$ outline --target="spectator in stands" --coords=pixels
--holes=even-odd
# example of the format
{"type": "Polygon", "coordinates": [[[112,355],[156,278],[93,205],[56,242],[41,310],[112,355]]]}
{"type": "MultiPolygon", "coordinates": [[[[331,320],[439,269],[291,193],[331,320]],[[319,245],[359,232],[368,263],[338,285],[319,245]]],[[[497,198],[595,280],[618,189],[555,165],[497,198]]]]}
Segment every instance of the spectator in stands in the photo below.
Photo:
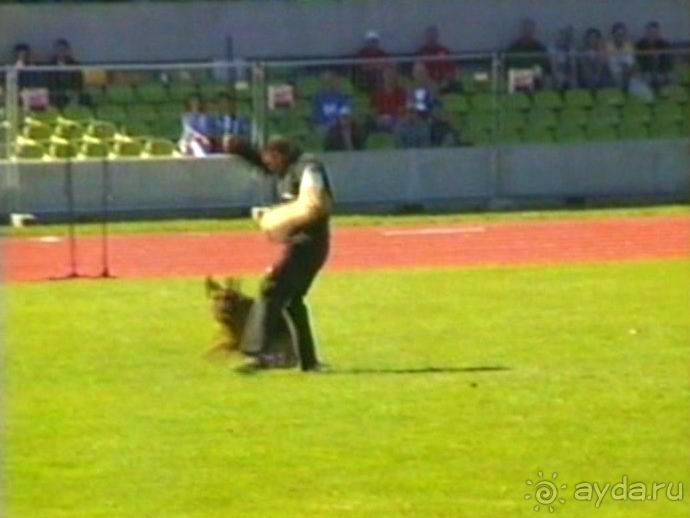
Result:
{"type": "Polygon", "coordinates": [[[574,28],[571,26],[563,27],[559,32],[555,44],[549,48],[551,70],[553,83],[554,87],[560,90],[564,90],[578,87],[577,70],[577,50],[575,46],[574,28]]]}
{"type": "Polygon", "coordinates": [[[212,120],[213,136],[212,143],[214,152],[227,152],[231,139],[240,138],[248,140],[251,138],[251,125],[248,119],[237,114],[236,105],[231,96],[226,93],[222,93],[217,96],[216,112],[212,120]]]}
{"type": "Polygon", "coordinates": [[[346,105],[340,108],[337,120],[329,129],[326,135],[324,146],[325,151],[347,151],[360,150],[364,148],[365,136],[364,132],[359,124],[353,119],[350,107],[346,105]]]}
{"type": "Polygon", "coordinates": [[[527,18],[522,20],[520,28],[520,37],[512,43],[508,49],[508,67],[516,69],[538,69],[535,85],[538,88],[543,86],[543,76],[550,74],[549,65],[546,46],[536,38],[536,24],[534,20],[527,18]]]}
{"type": "Polygon", "coordinates": [[[396,124],[404,114],[407,100],[407,93],[403,87],[399,85],[397,72],[395,68],[392,66],[386,68],[383,73],[383,84],[382,88],[373,93],[371,97],[371,105],[375,116],[374,126],[377,131],[385,131],[390,132],[394,131],[396,124]]]}
{"type": "MultiPolygon", "coordinates": [[[[19,69],[30,66],[37,66],[30,46],[25,43],[20,43],[15,45],[13,50],[14,56],[13,65],[19,69]]],[[[18,86],[20,89],[29,88],[40,88],[46,85],[45,76],[38,71],[18,71],[18,86]]]]}
{"type": "MultiPolygon", "coordinates": [[[[63,108],[73,100],[77,100],[82,104],[88,104],[88,99],[82,94],[83,86],[83,74],[79,71],[71,71],[54,71],[49,74],[49,82],[51,103],[59,108],[63,108]]],[[[74,58],[70,43],[65,39],[57,39],[54,44],[54,54],[48,63],[50,66],[57,67],[79,65],[78,61],[74,58]]]]}
{"type": "Polygon", "coordinates": [[[662,37],[660,25],[657,21],[651,21],[646,26],[645,36],[637,43],[636,49],[638,53],[637,60],[642,77],[655,88],[665,85],[669,82],[669,75],[672,69],[672,55],[663,51],[671,49],[671,44],[662,37]]]}
{"type": "Polygon", "coordinates": [[[421,61],[414,64],[412,71],[412,83],[409,88],[408,101],[416,105],[421,112],[429,114],[433,108],[438,103],[439,87],[430,77],[426,67],[421,61]]]}
{"type": "Polygon", "coordinates": [[[396,137],[396,146],[400,148],[423,148],[431,146],[432,139],[431,130],[431,124],[427,114],[420,110],[418,105],[411,101],[407,106],[406,114],[397,126],[395,135],[396,137]]]}
{"type": "Polygon", "coordinates": [[[438,104],[432,108],[430,116],[430,131],[431,145],[435,147],[450,146],[455,146],[460,144],[460,136],[458,132],[451,123],[448,116],[443,110],[441,105],[438,104]]]}
{"type": "Polygon", "coordinates": [[[328,131],[329,127],[336,123],[341,109],[350,103],[349,98],[340,91],[339,80],[337,75],[331,71],[327,71],[322,74],[322,86],[320,91],[314,96],[313,103],[313,122],[316,128],[323,136],[328,131]]]}
{"type": "Polygon", "coordinates": [[[581,87],[591,89],[596,89],[610,86],[611,82],[610,72],[608,66],[608,59],[602,32],[595,28],[591,28],[586,31],[585,36],[584,45],[581,52],[579,62],[579,78],[581,87]]]}
{"type": "Polygon", "coordinates": [[[416,53],[420,56],[430,58],[437,58],[432,61],[425,61],[425,65],[429,76],[439,87],[442,90],[447,89],[451,84],[455,76],[455,67],[452,61],[448,59],[440,59],[451,54],[450,50],[444,46],[440,44],[439,39],[440,35],[437,26],[428,26],[425,31],[424,36],[425,43],[416,53]]]}
{"type": "Polygon", "coordinates": [[[377,62],[371,63],[364,63],[356,66],[355,71],[355,83],[356,87],[365,92],[372,92],[380,88],[382,84],[382,77],[385,64],[378,61],[389,56],[381,47],[380,42],[380,36],[378,32],[374,30],[369,30],[365,36],[365,44],[358,52],[355,57],[364,60],[377,60],[377,62]]]}
{"type": "Polygon", "coordinates": [[[182,134],[179,143],[179,148],[184,154],[199,157],[207,156],[212,150],[213,122],[211,117],[207,113],[202,99],[199,96],[195,95],[188,98],[185,109],[181,119],[182,125],[182,134]]]}
{"type": "Polygon", "coordinates": [[[619,22],[613,25],[611,31],[611,38],[606,46],[606,51],[608,58],[608,63],[612,78],[616,86],[627,89],[629,80],[635,63],[635,53],[633,44],[628,35],[627,27],[623,23],[619,22]]]}
{"type": "Polygon", "coordinates": [[[632,70],[628,86],[628,95],[648,102],[653,102],[655,98],[654,90],[652,88],[647,82],[641,73],[639,66],[635,65],[632,70]]]}

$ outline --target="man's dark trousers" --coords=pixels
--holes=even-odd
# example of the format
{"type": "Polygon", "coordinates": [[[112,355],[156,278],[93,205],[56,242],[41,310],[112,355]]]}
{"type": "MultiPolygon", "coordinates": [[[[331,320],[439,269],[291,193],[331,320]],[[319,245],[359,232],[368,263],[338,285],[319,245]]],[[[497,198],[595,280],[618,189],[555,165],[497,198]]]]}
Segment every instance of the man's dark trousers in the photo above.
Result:
{"type": "Polygon", "coordinates": [[[280,332],[282,311],[286,310],[295,326],[297,345],[302,370],[314,369],[318,364],[308,310],[304,303],[304,299],[313,281],[326,260],[329,250],[329,240],[327,235],[288,245],[282,258],[273,268],[262,284],[261,296],[265,305],[265,310],[259,329],[261,343],[266,345],[261,349],[268,351],[273,338],[280,332]]]}

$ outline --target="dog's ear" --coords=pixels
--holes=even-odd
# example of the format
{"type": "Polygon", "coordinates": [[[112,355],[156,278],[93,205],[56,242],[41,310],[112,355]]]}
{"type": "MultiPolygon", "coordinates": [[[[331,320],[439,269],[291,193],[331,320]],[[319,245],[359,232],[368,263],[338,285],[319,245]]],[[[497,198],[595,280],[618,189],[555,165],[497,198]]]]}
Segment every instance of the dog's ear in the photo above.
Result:
{"type": "Polygon", "coordinates": [[[237,278],[231,277],[227,277],[225,280],[225,286],[226,290],[232,291],[235,292],[239,292],[240,288],[240,282],[237,278]]]}
{"type": "Polygon", "coordinates": [[[211,276],[207,276],[205,281],[205,285],[206,293],[208,297],[212,297],[217,292],[222,290],[222,286],[215,280],[211,276]]]}

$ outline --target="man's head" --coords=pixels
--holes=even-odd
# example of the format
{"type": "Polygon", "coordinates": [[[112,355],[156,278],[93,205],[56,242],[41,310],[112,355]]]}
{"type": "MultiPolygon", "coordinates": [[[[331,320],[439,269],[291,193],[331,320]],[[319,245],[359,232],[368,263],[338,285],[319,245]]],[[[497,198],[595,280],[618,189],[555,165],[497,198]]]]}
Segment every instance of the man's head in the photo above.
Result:
{"type": "Polygon", "coordinates": [[[234,114],[236,107],[235,103],[233,99],[229,94],[225,93],[220,93],[216,99],[217,106],[220,113],[229,114],[234,114]]]}
{"type": "Polygon", "coordinates": [[[323,90],[327,92],[337,92],[339,89],[339,79],[337,75],[331,70],[327,70],[322,73],[321,78],[321,82],[323,90]]]}
{"type": "Polygon", "coordinates": [[[530,41],[535,39],[536,31],[536,22],[532,19],[526,18],[521,21],[520,28],[520,39],[524,41],[530,41]]]}
{"type": "Polygon", "coordinates": [[[652,41],[656,41],[661,39],[661,30],[659,22],[651,21],[646,25],[645,36],[647,40],[652,41]]]}
{"type": "Polygon", "coordinates": [[[601,43],[602,39],[602,33],[596,28],[589,28],[585,34],[585,46],[591,49],[598,48],[601,43]]]}
{"type": "Polygon", "coordinates": [[[278,176],[284,176],[291,165],[298,160],[302,152],[299,148],[289,140],[285,138],[275,138],[270,141],[261,152],[261,159],[264,166],[269,172],[278,176]]]}
{"type": "Polygon", "coordinates": [[[365,35],[365,47],[374,49],[375,48],[379,48],[380,44],[380,37],[379,33],[375,30],[368,30],[365,35]]]}
{"type": "Polygon", "coordinates": [[[189,112],[195,113],[203,111],[204,107],[202,99],[199,95],[192,95],[188,97],[186,103],[185,102],[186,111],[189,112]]]}
{"type": "Polygon", "coordinates": [[[438,27],[434,25],[428,26],[425,30],[424,36],[425,44],[428,46],[434,46],[438,45],[440,35],[438,27]]]}
{"type": "Polygon", "coordinates": [[[63,59],[72,58],[72,53],[71,46],[68,40],[62,38],[54,41],[54,51],[56,59],[63,59]]]}
{"type": "Polygon", "coordinates": [[[13,50],[15,63],[24,65],[31,64],[32,60],[32,56],[31,49],[29,45],[24,43],[20,43],[15,45],[13,50]]]}
{"type": "Polygon", "coordinates": [[[621,22],[617,22],[612,27],[611,32],[613,39],[616,43],[623,43],[627,38],[627,28],[625,24],[621,22]]]}

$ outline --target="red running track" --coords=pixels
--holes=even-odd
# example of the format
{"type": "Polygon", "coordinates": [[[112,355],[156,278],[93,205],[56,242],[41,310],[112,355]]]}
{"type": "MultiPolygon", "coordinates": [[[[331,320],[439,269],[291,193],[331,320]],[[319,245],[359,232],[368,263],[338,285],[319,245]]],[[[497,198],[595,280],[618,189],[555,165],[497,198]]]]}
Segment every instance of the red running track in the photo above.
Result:
{"type": "MultiPolygon", "coordinates": [[[[690,258],[690,217],[676,216],[593,220],[569,220],[538,222],[512,222],[464,224],[447,226],[342,228],[334,231],[333,250],[327,269],[333,271],[498,265],[529,265],[690,258]]],[[[121,235],[110,237],[110,261],[112,274],[120,278],[153,278],[262,273],[280,253],[280,247],[269,243],[258,233],[236,232],[231,233],[145,235],[121,235]]],[[[68,270],[67,242],[53,238],[11,238],[5,240],[5,279],[11,282],[38,281],[65,274],[68,270]]],[[[96,276],[101,270],[101,243],[99,238],[88,237],[77,240],[78,273],[96,276]]]]}

